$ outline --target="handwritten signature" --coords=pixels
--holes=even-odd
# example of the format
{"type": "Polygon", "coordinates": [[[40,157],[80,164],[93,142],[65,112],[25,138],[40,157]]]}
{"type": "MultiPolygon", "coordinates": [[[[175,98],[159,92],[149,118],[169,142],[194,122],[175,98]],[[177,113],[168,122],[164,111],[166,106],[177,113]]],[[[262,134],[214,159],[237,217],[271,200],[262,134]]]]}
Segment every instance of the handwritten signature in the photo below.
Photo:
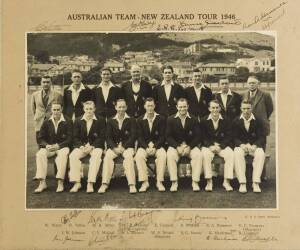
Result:
{"type": "Polygon", "coordinates": [[[76,210],[72,211],[66,214],[61,217],[61,223],[64,224],[70,223],[72,219],[77,218],[82,211],[81,211],[76,210]]]}
{"type": "Polygon", "coordinates": [[[243,23],[242,27],[245,29],[249,28],[256,24],[263,22],[269,21],[270,20],[274,18],[271,15],[271,14],[280,9],[285,7],[284,6],[288,3],[286,2],[281,2],[280,4],[269,10],[261,12],[261,14],[254,17],[252,21],[249,23],[243,23]]]}
{"type": "Polygon", "coordinates": [[[69,25],[65,25],[57,24],[53,22],[47,21],[45,21],[32,28],[32,30],[37,31],[52,31],[61,30],[65,27],[71,26],[69,25]]]}
{"type": "Polygon", "coordinates": [[[67,235],[63,236],[59,236],[57,233],[52,240],[53,241],[57,241],[62,243],[63,244],[64,244],[69,241],[78,242],[85,241],[82,239],[77,239],[70,237],[72,236],[67,235]]]}
{"type": "Polygon", "coordinates": [[[129,26],[125,28],[125,30],[132,31],[146,30],[150,30],[155,26],[156,22],[154,21],[141,20],[139,21],[132,21],[132,22],[129,26]]]}

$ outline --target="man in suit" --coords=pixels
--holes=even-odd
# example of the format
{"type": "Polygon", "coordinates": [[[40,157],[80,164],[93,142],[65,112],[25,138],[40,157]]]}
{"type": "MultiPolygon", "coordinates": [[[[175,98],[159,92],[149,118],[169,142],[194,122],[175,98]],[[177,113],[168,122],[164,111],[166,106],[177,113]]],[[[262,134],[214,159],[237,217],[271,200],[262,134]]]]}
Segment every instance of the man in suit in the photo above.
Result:
{"type": "Polygon", "coordinates": [[[261,181],[261,176],[263,169],[265,158],[263,147],[265,142],[265,138],[261,120],[255,116],[252,112],[252,105],[250,101],[244,100],[241,105],[241,109],[242,113],[240,117],[237,117],[234,121],[232,126],[234,142],[235,169],[240,185],[239,192],[243,193],[247,193],[246,182],[246,167],[245,156],[250,155],[254,157],[252,165],[253,167],[252,177],[253,185],[252,183],[253,192],[261,192],[259,184],[261,181]]]}
{"type": "Polygon", "coordinates": [[[37,168],[36,173],[36,178],[40,180],[39,187],[35,189],[35,193],[39,193],[48,187],[47,186],[46,181],[48,157],[53,157],[51,156],[57,155],[55,161],[57,168],[57,172],[56,177],[58,181],[56,192],[61,192],[64,190],[63,181],[65,177],[68,156],[70,149],[72,138],[72,121],[64,117],[62,113],[62,106],[61,102],[52,102],[51,106],[51,110],[52,114],[50,118],[45,120],[42,125],[39,135],[39,144],[40,148],[36,155],[36,164],[37,168]]]}
{"type": "Polygon", "coordinates": [[[63,102],[62,95],[52,89],[52,86],[51,77],[46,75],[41,78],[41,85],[42,89],[37,91],[32,94],[31,101],[31,108],[34,118],[34,126],[36,133],[36,139],[38,144],[39,144],[38,140],[38,136],[39,132],[44,120],[50,118],[51,114],[51,105],[53,102],[57,102],[61,103],[63,102]]]}
{"type": "Polygon", "coordinates": [[[208,107],[209,102],[213,99],[213,95],[211,89],[203,84],[202,79],[202,74],[200,70],[198,69],[194,69],[193,72],[193,76],[192,78],[193,82],[193,86],[189,87],[185,89],[185,95],[188,101],[189,105],[189,113],[194,116],[198,118],[199,120],[204,116],[209,114],[208,107]]]}
{"type": "Polygon", "coordinates": [[[146,111],[146,114],[137,119],[138,145],[138,149],[135,158],[136,163],[138,171],[138,179],[142,184],[138,192],[145,192],[149,187],[147,167],[147,158],[150,156],[155,156],[156,171],[156,175],[157,181],[156,185],[159,191],[165,191],[165,188],[163,184],[164,179],[164,175],[166,167],[166,152],[164,148],[165,140],[165,130],[166,122],[164,117],[158,114],[154,111],[155,107],[155,102],[153,98],[147,98],[145,101],[144,107],[146,111]]]}
{"type": "Polygon", "coordinates": [[[232,149],[231,132],[230,122],[224,117],[220,113],[221,108],[219,103],[216,99],[209,102],[209,108],[210,114],[202,120],[201,125],[202,131],[204,135],[203,145],[202,150],[203,158],[203,162],[205,177],[207,180],[206,191],[212,191],[213,187],[212,176],[212,165],[211,163],[215,155],[218,155],[225,159],[224,170],[224,177],[223,186],[228,192],[233,190],[229,180],[233,180],[234,158],[234,154],[232,149]]]}
{"type": "Polygon", "coordinates": [[[105,119],[112,117],[116,114],[115,107],[116,100],[122,97],[121,89],[120,88],[116,86],[111,82],[112,72],[109,68],[105,68],[101,69],[101,77],[102,81],[101,82],[98,86],[93,89],[93,94],[94,100],[96,107],[96,112],[97,116],[101,116],[107,118],[105,119]]]}
{"type": "Polygon", "coordinates": [[[123,156],[124,159],[123,164],[125,170],[125,174],[128,182],[129,188],[129,193],[136,193],[136,180],[134,164],[134,149],[136,137],[136,123],[135,118],[129,117],[126,113],[127,107],[125,99],[118,99],[115,106],[117,113],[113,118],[108,119],[107,125],[106,138],[107,146],[108,148],[105,155],[103,164],[102,179],[102,184],[97,193],[105,193],[108,187],[113,173],[114,167],[114,159],[119,156],[123,156]]]}
{"type": "Polygon", "coordinates": [[[70,86],[65,88],[64,91],[64,112],[65,116],[69,117],[74,122],[76,118],[78,118],[82,116],[84,112],[83,109],[83,103],[89,100],[93,100],[93,97],[91,89],[86,86],[82,83],[82,75],[80,71],[78,70],[74,70],[71,77],[72,83],[70,86]]]}
{"type": "Polygon", "coordinates": [[[181,85],[178,84],[173,82],[172,77],[173,79],[173,71],[174,73],[172,66],[168,65],[167,65],[162,68],[163,76],[163,80],[161,84],[154,87],[153,92],[153,96],[156,102],[156,112],[166,117],[167,117],[176,113],[177,111],[176,106],[177,100],[184,97],[184,90],[181,85]]]}
{"type": "Polygon", "coordinates": [[[241,95],[233,91],[229,88],[229,81],[227,77],[219,79],[219,83],[220,91],[216,93],[215,94],[215,99],[219,102],[221,109],[221,114],[223,117],[227,117],[230,121],[233,121],[236,117],[240,115],[240,107],[242,99],[241,95]]]}
{"type": "Polygon", "coordinates": [[[197,118],[190,116],[188,112],[188,104],[186,99],[180,98],[177,103],[177,108],[178,112],[174,115],[170,116],[167,121],[167,126],[166,133],[167,141],[169,146],[167,152],[167,164],[170,176],[172,183],[170,190],[172,192],[176,192],[178,187],[177,164],[180,157],[186,156],[191,158],[192,176],[192,185],[193,191],[198,191],[200,190],[199,186],[200,176],[202,169],[202,154],[199,148],[200,140],[199,122],[198,122],[197,118]]]}
{"type": "Polygon", "coordinates": [[[80,159],[90,155],[88,176],[88,180],[86,192],[90,193],[94,192],[94,185],[100,166],[102,153],[103,153],[105,137],[106,126],[104,118],[95,116],[95,105],[93,101],[88,101],[83,104],[84,113],[82,117],[76,119],[74,125],[74,138],[73,143],[74,149],[69,157],[70,161],[70,172],[69,174],[71,182],[74,182],[74,185],[70,191],[71,192],[77,192],[81,187],[81,163],[80,159]]]}
{"type": "Polygon", "coordinates": [[[139,66],[134,64],[131,68],[131,73],[132,79],[128,82],[125,83],[122,87],[122,93],[126,102],[128,107],[127,112],[129,116],[137,118],[142,115],[145,114],[144,103],[145,99],[152,96],[152,89],[151,85],[147,82],[141,79],[141,70],[139,66]]]}
{"type": "MultiPolygon", "coordinates": [[[[270,124],[269,120],[271,115],[273,111],[273,104],[272,99],[269,93],[264,92],[259,89],[259,83],[258,79],[254,76],[249,76],[248,80],[247,81],[248,87],[248,91],[244,94],[244,98],[245,100],[249,100],[252,104],[252,111],[255,117],[260,119],[261,121],[262,119],[263,126],[263,130],[265,138],[265,142],[266,142],[266,138],[270,133],[270,124]]],[[[265,150],[266,145],[262,146],[265,150]]]]}

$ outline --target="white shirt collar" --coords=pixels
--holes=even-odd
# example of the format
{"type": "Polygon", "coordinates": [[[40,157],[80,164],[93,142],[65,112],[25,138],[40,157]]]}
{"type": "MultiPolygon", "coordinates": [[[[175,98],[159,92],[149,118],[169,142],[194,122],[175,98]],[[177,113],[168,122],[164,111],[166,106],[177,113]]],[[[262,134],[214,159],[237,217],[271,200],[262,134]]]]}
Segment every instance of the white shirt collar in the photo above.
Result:
{"type": "MultiPolygon", "coordinates": [[[[161,84],[161,86],[164,86],[166,84],[164,79],[161,84]]],[[[174,82],[172,81],[171,80],[171,85],[174,86],[174,82]]]]}
{"type": "Polygon", "coordinates": [[[73,88],[73,82],[69,87],[68,89],[72,91],[80,91],[79,92],[84,89],[86,88],[84,86],[82,82],[80,85],[80,88],[77,90],[75,90],[74,86],[73,88]]]}
{"type": "MultiPolygon", "coordinates": [[[[212,117],[212,115],[210,113],[207,119],[208,120],[213,120],[212,117]]],[[[223,118],[221,114],[219,114],[219,116],[218,121],[219,119],[223,120],[223,118]]]]}
{"type": "MultiPolygon", "coordinates": [[[[125,115],[123,119],[130,118],[130,117],[126,112],[125,115]]],[[[118,120],[120,120],[118,118],[118,114],[117,114],[112,118],[118,120]]]]}
{"type": "Polygon", "coordinates": [[[246,120],[243,115],[244,114],[241,114],[240,119],[244,119],[242,120],[247,121],[255,120],[255,118],[253,114],[253,112],[248,120],[246,120]]]}
{"type": "MultiPolygon", "coordinates": [[[[185,119],[186,117],[191,118],[191,117],[189,113],[188,111],[186,116],[185,119]]],[[[175,118],[179,117],[179,113],[177,112],[175,116],[175,118]]]]}
{"type": "MultiPolygon", "coordinates": [[[[108,88],[114,87],[115,85],[110,81],[108,85],[108,88]]],[[[99,87],[103,88],[103,84],[104,85],[102,81],[99,85],[99,87]]]]}
{"type": "Polygon", "coordinates": [[[195,90],[200,89],[206,89],[206,87],[202,82],[199,88],[194,87],[196,86],[194,84],[193,86],[195,90]]]}
{"type": "MultiPolygon", "coordinates": [[[[226,94],[227,95],[232,95],[231,89],[230,88],[226,94]]],[[[217,93],[223,94],[222,91],[220,91],[217,93]]]]}
{"type": "MultiPolygon", "coordinates": [[[[85,114],[84,114],[81,119],[82,120],[88,121],[88,119],[87,119],[85,114]]],[[[96,116],[94,115],[92,119],[95,120],[97,120],[96,116]]]]}
{"type": "MultiPolygon", "coordinates": [[[[62,113],[61,116],[59,120],[58,121],[59,124],[61,121],[66,121],[62,113]]],[[[54,118],[52,114],[50,118],[48,119],[53,121],[51,122],[54,122],[54,118]]]]}
{"type": "MultiPolygon", "coordinates": [[[[144,120],[148,119],[147,114],[146,112],[143,118],[143,120],[144,120]]],[[[153,121],[155,119],[158,114],[155,112],[154,111],[153,121]]]]}

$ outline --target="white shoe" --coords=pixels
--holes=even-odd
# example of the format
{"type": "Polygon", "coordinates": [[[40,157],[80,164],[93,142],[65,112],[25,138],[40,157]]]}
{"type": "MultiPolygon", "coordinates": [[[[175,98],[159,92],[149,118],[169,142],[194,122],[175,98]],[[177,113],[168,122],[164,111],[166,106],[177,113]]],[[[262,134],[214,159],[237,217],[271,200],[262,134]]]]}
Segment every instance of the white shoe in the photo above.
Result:
{"type": "Polygon", "coordinates": [[[253,192],[258,193],[262,192],[261,191],[261,190],[258,183],[254,183],[252,184],[253,192]]]}
{"type": "Polygon", "coordinates": [[[233,189],[231,185],[230,184],[229,180],[224,180],[223,184],[223,188],[224,187],[226,191],[233,191],[233,189]]]}
{"type": "Polygon", "coordinates": [[[136,193],[137,193],[137,189],[136,189],[135,185],[130,185],[129,188],[129,193],[133,194],[136,193]]]}
{"type": "Polygon", "coordinates": [[[158,190],[158,191],[163,192],[165,191],[165,188],[163,184],[161,183],[163,182],[158,182],[157,181],[156,186],[158,190]]]}
{"type": "Polygon", "coordinates": [[[241,184],[240,183],[239,192],[242,193],[247,193],[247,188],[245,183],[241,184]]]}
{"type": "Polygon", "coordinates": [[[45,181],[40,181],[40,183],[38,187],[39,188],[37,188],[33,191],[36,193],[40,193],[44,191],[46,188],[47,190],[47,186],[45,181]]]}
{"type": "Polygon", "coordinates": [[[207,184],[205,188],[205,191],[210,192],[213,190],[213,184],[212,179],[207,179],[207,184]]]}
{"type": "Polygon", "coordinates": [[[139,192],[146,192],[149,187],[149,182],[148,181],[144,181],[142,184],[141,189],[140,187],[139,192]]]}
{"type": "Polygon", "coordinates": [[[59,180],[57,186],[56,193],[59,193],[64,191],[64,187],[63,182],[62,180],[59,180]]]}
{"type": "Polygon", "coordinates": [[[76,182],[70,191],[71,193],[75,193],[79,191],[80,188],[81,190],[81,183],[77,182],[76,182]]]}
{"type": "Polygon", "coordinates": [[[198,182],[193,181],[192,184],[192,188],[194,192],[196,192],[200,191],[200,188],[198,182]]]}
{"type": "Polygon", "coordinates": [[[87,187],[87,188],[86,192],[89,193],[93,193],[94,191],[93,183],[92,182],[88,182],[87,187]]]}
{"type": "Polygon", "coordinates": [[[174,183],[173,181],[170,189],[171,192],[177,192],[178,187],[178,183],[176,180],[174,183]]]}
{"type": "Polygon", "coordinates": [[[105,193],[108,187],[108,185],[104,184],[102,184],[98,191],[98,193],[102,193],[101,194],[105,193]]]}

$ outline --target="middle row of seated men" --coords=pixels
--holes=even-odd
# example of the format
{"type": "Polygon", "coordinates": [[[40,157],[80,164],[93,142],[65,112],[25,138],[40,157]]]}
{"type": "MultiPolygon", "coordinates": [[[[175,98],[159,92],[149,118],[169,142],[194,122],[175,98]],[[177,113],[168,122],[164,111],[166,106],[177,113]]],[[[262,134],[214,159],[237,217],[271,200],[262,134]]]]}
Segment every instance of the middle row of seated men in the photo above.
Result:
{"type": "Polygon", "coordinates": [[[263,149],[264,139],[262,125],[259,119],[255,118],[251,110],[252,104],[248,101],[243,101],[241,105],[241,116],[236,118],[232,123],[220,114],[220,103],[215,100],[209,101],[209,115],[200,121],[188,113],[188,101],[182,97],[176,102],[177,114],[167,117],[167,119],[155,112],[155,102],[153,98],[147,98],[144,103],[146,114],[136,119],[126,114],[127,106],[125,99],[118,99],[115,105],[116,115],[106,121],[103,117],[95,116],[95,105],[93,101],[88,101],[83,104],[84,115],[73,122],[62,115],[62,105],[58,102],[52,103],[52,116],[44,121],[39,134],[39,143],[40,149],[36,155],[36,161],[37,167],[36,178],[40,179],[39,187],[34,192],[39,193],[46,189],[47,158],[56,154],[57,175],[58,183],[57,192],[61,192],[65,189],[63,181],[66,172],[68,155],[72,146],[73,150],[69,155],[70,163],[69,179],[74,184],[70,192],[77,192],[81,187],[81,159],[90,154],[87,188],[88,193],[94,192],[94,186],[99,170],[106,142],[107,149],[104,156],[102,174],[102,185],[97,192],[104,193],[109,186],[114,169],[114,159],[119,156],[123,156],[124,160],[123,164],[129,187],[129,193],[137,193],[134,160],[138,170],[138,179],[142,184],[139,191],[144,193],[149,187],[147,165],[147,159],[150,155],[155,157],[156,173],[156,186],[159,191],[166,191],[163,182],[166,168],[168,168],[170,179],[172,183],[170,191],[176,193],[178,186],[177,163],[181,157],[186,156],[191,159],[192,177],[192,191],[198,191],[201,172],[207,181],[205,191],[213,191],[212,172],[212,159],[216,153],[225,159],[223,187],[228,191],[232,191],[231,181],[235,169],[240,185],[239,191],[243,193],[247,192],[246,183],[246,169],[245,154],[254,156],[253,165],[252,186],[254,192],[261,192],[259,185],[265,157],[263,149]],[[136,139],[139,144],[135,153],[135,143],[136,139]]]}

